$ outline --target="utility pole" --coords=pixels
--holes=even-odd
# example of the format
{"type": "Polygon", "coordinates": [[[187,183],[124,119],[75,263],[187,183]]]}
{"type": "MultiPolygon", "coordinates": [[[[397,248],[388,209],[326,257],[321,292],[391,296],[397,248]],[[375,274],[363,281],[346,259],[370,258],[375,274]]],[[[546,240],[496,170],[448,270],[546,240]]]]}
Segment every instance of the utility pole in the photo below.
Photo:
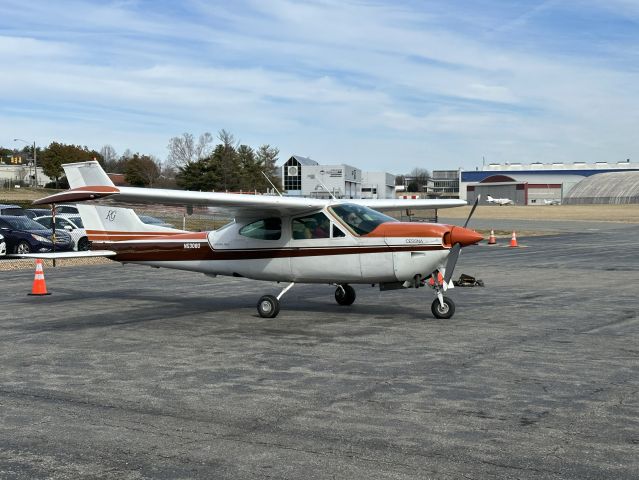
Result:
{"type": "Polygon", "coordinates": [[[35,186],[37,189],[38,185],[37,161],[36,142],[34,140],[33,144],[33,148],[34,168],[34,174],[35,186]]]}
{"type": "MultiPolygon", "coordinates": [[[[38,184],[37,177],[37,158],[36,143],[34,140],[33,145],[33,154],[34,176],[34,180],[35,186],[37,189],[38,184]]],[[[18,138],[14,138],[13,140],[14,142],[19,141],[23,142],[27,145],[29,145],[30,144],[26,141],[22,139],[18,138]]]]}

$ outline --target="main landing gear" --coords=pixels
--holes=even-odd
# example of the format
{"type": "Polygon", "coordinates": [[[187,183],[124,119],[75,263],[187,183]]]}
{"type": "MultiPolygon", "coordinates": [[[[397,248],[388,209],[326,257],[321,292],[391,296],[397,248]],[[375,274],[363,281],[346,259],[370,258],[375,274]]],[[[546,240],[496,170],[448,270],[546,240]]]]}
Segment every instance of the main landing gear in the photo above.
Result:
{"type": "Polygon", "coordinates": [[[336,301],[339,305],[346,306],[352,305],[354,303],[356,296],[355,290],[350,285],[346,284],[338,284],[335,293],[335,297],[336,301]]]}
{"type": "Polygon", "coordinates": [[[277,297],[270,295],[263,295],[259,300],[257,305],[257,309],[260,316],[264,318],[272,318],[276,317],[279,312],[280,308],[280,303],[277,297]]]}
{"type": "Polygon", "coordinates": [[[280,298],[294,286],[295,282],[291,282],[288,286],[283,289],[277,297],[270,295],[265,295],[260,298],[257,305],[258,314],[263,318],[274,318],[278,315],[280,308],[280,298]]]}
{"type": "MultiPolygon", "coordinates": [[[[278,315],[280,308],[280,298],[294,286],[295,282],[291,282],[288,286],[283,289],[277,296],[269,295],[265,295],[260,298],[257,304],[257,311],[261,318],[274,318],[278,315]]],[[[337,287],[335,291],[335,297],[336,301],[339,305],[348,306],[354,303],[356,296],[355,290],[349,284],[337,284],[337,287]]]]}

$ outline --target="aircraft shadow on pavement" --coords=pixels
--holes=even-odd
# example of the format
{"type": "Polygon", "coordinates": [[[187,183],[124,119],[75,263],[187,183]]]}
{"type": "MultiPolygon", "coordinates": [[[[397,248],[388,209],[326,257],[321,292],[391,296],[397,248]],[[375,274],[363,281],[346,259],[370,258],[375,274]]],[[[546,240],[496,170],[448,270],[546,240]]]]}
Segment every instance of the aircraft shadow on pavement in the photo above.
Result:
{"type": "Polygon", "coordinates": [[[61,288],[56,290],[57,295],[39,299],[49,308],[59,312],[56,319],[32,320],[21,325],[20,329],[32,332],[65,331],[132,325],[171,320],[177,323],[186,319],[199,319],[203,322],[224,322],[234,326],[248,320],[255,326],[272,326],[298,322],[305,325],[349,322],[354,316],[363,319],[383,319],[394,320],[399,316],[421,322],[426,318],[431,319],[429,314],[430,296],[413,305],[404,303],[399,298],[380,304],[377,298],[374,303],[367,303],[365,296],[353,305],[348,307],[337,305],[332,298],[332,290],[325,296],[318,296],[315,290],[309,297],[303,293],[282,300],[282,311],[277,319],[261,319],[254,308],[258,297],[252,293],[230,296],[203,295],[190,297],[142,293],[132,293],[128,290],[119,290],[92,292],[82,292],[82,299],[89,302],[98,301],[88,309],[74,310],[65,308],[70,306],[69,296],[78,296],[75,290],[61,288]],[[109,311],[99,312],[100,305],[108,305],[109,311]]]}

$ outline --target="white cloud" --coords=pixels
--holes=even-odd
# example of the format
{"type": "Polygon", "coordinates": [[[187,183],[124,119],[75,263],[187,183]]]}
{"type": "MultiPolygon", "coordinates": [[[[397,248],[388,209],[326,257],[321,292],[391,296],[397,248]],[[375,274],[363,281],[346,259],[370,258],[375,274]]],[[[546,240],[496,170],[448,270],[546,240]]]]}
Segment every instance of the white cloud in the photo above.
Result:
{"type": "MultiPolygon", "coordinates": [[[[0,112],[13,118],[1,125],[8,138],[30,134],[45,142],[56,140],[100,146],[105,143],[119,145],[165,157],[168,138],[184,131],[200,132],[227,128],[245,141],[266,142],[279,146],[284,156],[293,153],[310,154],[322,161],[344,160],[345,151],[357,156],[350,163],[370,163],[375,169],[392,162],[399,172],[413,167],[407,162],[427,161],[454,161],[471,167],[483,153],[509,160],[552,158],[595,160],[604,156],[630,155],[638,149],[632,131],[638,120],[639,98],[636,58],[629,54],[629,64],[613,65],[583,53],[526,48],[512,39],[534,19],[552,13],[553,3],[549,1],[502,24],[501,33],[482,36],[456,27],[446,15],[446,5],[398,6],[394,3],[256,1],[229,4],[192,1],[179,6],[191,11],[190,17],[135,2],[100,3],[72,2],[62,8],[55,2],[35,2],[24,5],[8,0],[0,9],[8,24],[25,25],[27,17],[34,19],[33,29],[8,28],[0,39],[0,59],[20,74],[0,76],[0,112]]],[[[624,15],[634,15],[630,2],[616,1],[624,15]]],[[[614,45],[630,52],[631,45],[614,45]]],[[[0,135],[0,145],[9,143],[0,135]]]]}

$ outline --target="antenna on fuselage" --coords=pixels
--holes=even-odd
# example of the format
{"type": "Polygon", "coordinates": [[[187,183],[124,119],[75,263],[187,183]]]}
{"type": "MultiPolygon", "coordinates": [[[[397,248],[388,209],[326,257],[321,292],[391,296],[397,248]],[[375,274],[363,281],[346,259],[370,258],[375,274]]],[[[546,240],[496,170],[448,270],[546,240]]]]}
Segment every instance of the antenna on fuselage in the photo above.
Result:
{"type": "Polygon", "coordinates": [[[318,180],[317,181],[321,187],[323,187],[329,194],[334,199],[332,200],[337,200],[337,199],[334,195],[326,186],[322,181],[317,178],[315,174],[312,174],[308,175],[308,177],[314,180],[318,180]]]}
{"type": "Polygon", "coordinates": [[[273,183],[266,174],[262,171],[261,172],[262,174],[267,180],[273,188],[278,194],[281,198],[283,196],[281,192],[277,189],[273,183]]]}
{"type": "Polygon", "coordinates": [[[331,191],[327,188],[325,184],[318,179],[316,179],[318,182],[331,196],[333,200],[337,200],[337,199],[331,191]]]}

